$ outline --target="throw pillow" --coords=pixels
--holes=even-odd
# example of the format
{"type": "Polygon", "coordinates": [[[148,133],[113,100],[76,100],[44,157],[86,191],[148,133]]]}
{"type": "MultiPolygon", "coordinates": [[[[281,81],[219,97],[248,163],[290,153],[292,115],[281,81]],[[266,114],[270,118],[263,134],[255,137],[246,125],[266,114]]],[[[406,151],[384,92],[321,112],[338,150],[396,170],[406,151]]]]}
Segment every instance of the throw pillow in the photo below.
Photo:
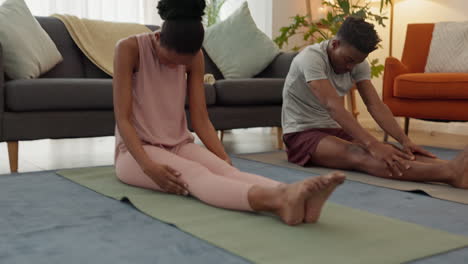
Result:
{"type": "Polygon", "coordinates": [[[33,16],[27,6],[24,0],[6,0],[0,7],[0,40],[3,50],[3,64],[6,74],[12,79],[24,79],[35,78],[51,69],[63,59],[55,44],[33,16]]]}
{"type": "Polygon", "coordinates": [[[205,50],[226,79],[247,78],[253,77],[267,67],[271,62],[280,52],[277,46],[268,36],[258,29],[250,13],[247,2],[244,2],[241,7],[225,20],[207,28],[203,45],[205,50]]]}

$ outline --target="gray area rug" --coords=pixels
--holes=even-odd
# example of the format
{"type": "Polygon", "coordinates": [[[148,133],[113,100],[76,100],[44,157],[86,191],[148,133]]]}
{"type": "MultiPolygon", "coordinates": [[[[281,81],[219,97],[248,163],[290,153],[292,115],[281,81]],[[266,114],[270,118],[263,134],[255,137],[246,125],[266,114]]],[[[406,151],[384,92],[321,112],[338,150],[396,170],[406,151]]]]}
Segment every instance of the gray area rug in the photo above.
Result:
{"type": "MultiPolygon", "coordinates": [[[[185,233],[172,226],[162,223],[139,212],[129,205],[103,196],[58,176],[53,172],[41,172],[12,175],[0,175],[0,263],[248,263],[247,261],[185,233]]],[[[347,181],[333,194],[330,200],[339,204],[453,233],[468,236],[468,206],[461,204],[435,199],[422,195],[387,189],[351,181],[347,181]]],[[[295,181],[308,177],[309,173],[233,158],[235,165],[243,170],[287,182],[295,181]]],[[[413,262],[414,263],[468,263],[468,248],[465,248],[413,262]]]]}

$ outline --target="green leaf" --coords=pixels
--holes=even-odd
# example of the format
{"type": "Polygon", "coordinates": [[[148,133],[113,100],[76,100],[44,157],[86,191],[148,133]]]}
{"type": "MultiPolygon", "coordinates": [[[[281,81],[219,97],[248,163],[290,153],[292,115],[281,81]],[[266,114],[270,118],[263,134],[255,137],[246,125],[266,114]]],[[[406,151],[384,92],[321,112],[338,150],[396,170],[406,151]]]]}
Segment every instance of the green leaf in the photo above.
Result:
{"type": "Polygon", "coordinates": [[[350,4],[349,0],[339,0],[337,1],[338,5],[341,9],[344,14],[348,14],[349,16],[350,12],[350,4]]]}

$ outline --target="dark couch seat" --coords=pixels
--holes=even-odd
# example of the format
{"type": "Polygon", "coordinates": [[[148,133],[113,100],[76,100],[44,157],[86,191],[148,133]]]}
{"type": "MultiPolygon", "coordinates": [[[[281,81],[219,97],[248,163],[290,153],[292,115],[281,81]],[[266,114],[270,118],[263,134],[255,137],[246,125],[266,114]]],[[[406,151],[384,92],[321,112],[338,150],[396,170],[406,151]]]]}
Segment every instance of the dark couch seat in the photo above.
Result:
{"type": "Polygon", "coordinates": [[[269,105],[276,104],[281,105],[282,101],[282,93],[285,79],[281,78],[252,78],[248,79],[240,79],[220,80],[215,83],[215,87],[217,99],[216,98],[217,103],[224,105],[269,105]]]}
{"type": "MultiPolygon", "coordinates": [[[[39,78],[41,79],[17,80],[13,80],[6,83],[5,88],[5,104],[7,110],[16,112],[33,111],[78,110],[113,110],[112,91],[112,79],[73,78],[39,78]]],[[[205,90],[207,105],[211,105],[215,104],[216,97],[214,87],[205,83],[205,90]]]]}

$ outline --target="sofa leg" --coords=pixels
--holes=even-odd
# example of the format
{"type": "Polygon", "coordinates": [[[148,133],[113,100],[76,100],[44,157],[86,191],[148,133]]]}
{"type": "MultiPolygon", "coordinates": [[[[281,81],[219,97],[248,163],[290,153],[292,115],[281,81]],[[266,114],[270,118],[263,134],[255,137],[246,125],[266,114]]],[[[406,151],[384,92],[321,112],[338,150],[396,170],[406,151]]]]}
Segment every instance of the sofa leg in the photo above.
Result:
{"type": "Polygon", "coordinates": [[[220,135],[219,138],[220,136],[220,141],[223,142],[224,134],[224,130],[220,130],[219,133],[220,131],[220,135]]]}
{"type": "Polygon", "coordinates": [[[405,117],[404,124],[404,131],[407,136],[409,132],[409,123],[410,119],[409,117],[405,117]]]}
{"type": "Polygon", "coordinates": [[[283,149],[283,141],[282,137],[283,135],[282,131],[282,127],[277,127],[277,148],[279,149],[283,149]]]}
{"type": "Polygon", "coordinates": [[[7,142],[9,158],[10,165],[10,169],[12,173],[14,173],[18,171],[18,153],[19,145],[18,141],[13,141],[15,142],[7,142]]]}

